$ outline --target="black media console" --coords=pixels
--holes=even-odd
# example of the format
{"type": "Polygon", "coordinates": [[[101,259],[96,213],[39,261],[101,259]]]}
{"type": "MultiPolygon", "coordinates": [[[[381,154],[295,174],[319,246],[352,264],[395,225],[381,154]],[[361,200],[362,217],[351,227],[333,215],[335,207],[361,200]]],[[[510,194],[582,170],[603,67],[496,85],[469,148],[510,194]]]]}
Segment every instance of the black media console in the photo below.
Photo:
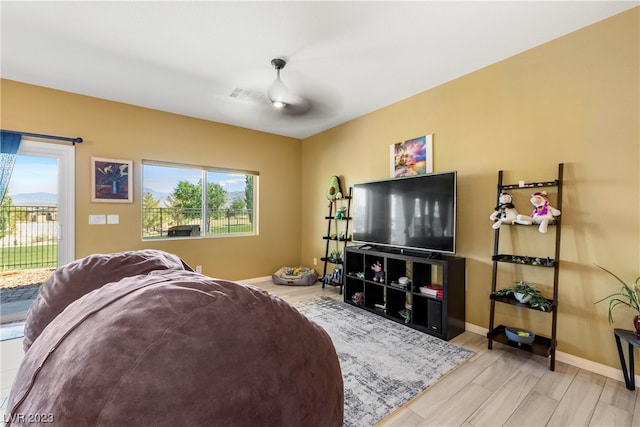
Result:
{"type": "Polygon", "coordinates": [[[445,340],[449,340],[465,331],[465,258],[435,253],[425,253],[386,247],[365,246],[350,246],[345,249],[343,279],[344,301],[397,322],[445,340]],[[379,264],[384,274],[377,274],[373,267],[379,264]]]}

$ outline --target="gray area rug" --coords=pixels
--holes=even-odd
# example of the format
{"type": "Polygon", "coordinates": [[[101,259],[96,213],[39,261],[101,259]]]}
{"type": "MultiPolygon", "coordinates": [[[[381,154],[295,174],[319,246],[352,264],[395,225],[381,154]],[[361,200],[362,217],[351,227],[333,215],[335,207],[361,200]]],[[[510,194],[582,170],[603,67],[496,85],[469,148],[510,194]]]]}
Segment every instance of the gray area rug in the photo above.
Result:
{"type": "Polygon", "coordinates": [[[297,307],[301,313],[324,328],[330,336],[338,353],[343,376],[345,398],[344,427],[371,427],[474,354],[473,352],[353,306],[330,298],[317,298],[297,307]]]}

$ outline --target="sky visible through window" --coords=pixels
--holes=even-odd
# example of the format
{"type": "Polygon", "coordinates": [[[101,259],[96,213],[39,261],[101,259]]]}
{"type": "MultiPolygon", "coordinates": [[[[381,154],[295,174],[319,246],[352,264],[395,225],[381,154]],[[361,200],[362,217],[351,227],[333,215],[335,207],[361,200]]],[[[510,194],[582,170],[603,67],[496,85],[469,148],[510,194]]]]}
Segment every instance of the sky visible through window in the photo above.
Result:
{"type": "Polygon", "coordinates": [[[45,157],[23,156],[19,155],[17,157],[8,188],[8,195],[13,196],[18,194],[39,193],[46,193],[57,194],[57,159],[45,157]]]}
{"type": "MultiPolygon", "coordinates": [[[[150,190],[160,193],[171,193],[179,181],[187,181],[196,185],[201,177],[201,170],[169,167],[164,166],[144,165],[144,169],[143,178],[145,191],[150,190]]],[[[227,192],[245,191],[245,175],[241,174],[233,174],[208,171],[207,176],[207,182],[216,182],[222,186],[227,192]]]]}
{"type": "MultiPolygon", "coordinates": [[[[57,160],[53,158],[17,155],[16,160],[8,190],[10,197],[20,194],[43,193],[57,194],[57,160]]],[[[201,176],[200,171],[195,169],[173,168],[149,165],[144,165],[144,187],[158,193],[171,193],[179,181],[184,180],[196,184],[201,176]]],[[[227,192],[245,191],[245,175],[214,172],[208,172],[208,182],[218,182],[227,192]]]]}

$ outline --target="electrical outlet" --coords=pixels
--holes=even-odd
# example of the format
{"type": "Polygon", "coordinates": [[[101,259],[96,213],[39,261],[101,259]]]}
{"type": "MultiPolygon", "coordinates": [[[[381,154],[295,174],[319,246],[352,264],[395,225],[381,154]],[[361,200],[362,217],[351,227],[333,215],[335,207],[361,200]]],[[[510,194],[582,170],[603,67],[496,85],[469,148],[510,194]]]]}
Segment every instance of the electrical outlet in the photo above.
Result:
{"type": "Polygon", "coordinates": [[[313,258],[313,265],[316,266],[317,266],[317,258],[313,258]]]}
{"type": "Polygon", "coordinates": [[[199,265],[197,266],[196,267],[196,272],[198,273],[202,273],[202,267],[203,266],[199,265]]]}

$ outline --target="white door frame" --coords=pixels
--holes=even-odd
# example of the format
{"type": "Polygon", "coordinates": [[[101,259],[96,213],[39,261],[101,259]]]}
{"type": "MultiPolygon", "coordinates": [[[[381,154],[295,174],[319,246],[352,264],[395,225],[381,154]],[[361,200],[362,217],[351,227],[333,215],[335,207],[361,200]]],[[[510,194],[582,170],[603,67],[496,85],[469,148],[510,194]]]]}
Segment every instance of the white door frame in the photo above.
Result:
{"type": "Polygon", "coordinates": [[[58,209],[58,236],[57,265],[61,266],[75,260],[75,146],[39,142],[23,138],[17,154],[31,156],[56,158],[58,165],[58,183],[57,187],[58,209]]]}

